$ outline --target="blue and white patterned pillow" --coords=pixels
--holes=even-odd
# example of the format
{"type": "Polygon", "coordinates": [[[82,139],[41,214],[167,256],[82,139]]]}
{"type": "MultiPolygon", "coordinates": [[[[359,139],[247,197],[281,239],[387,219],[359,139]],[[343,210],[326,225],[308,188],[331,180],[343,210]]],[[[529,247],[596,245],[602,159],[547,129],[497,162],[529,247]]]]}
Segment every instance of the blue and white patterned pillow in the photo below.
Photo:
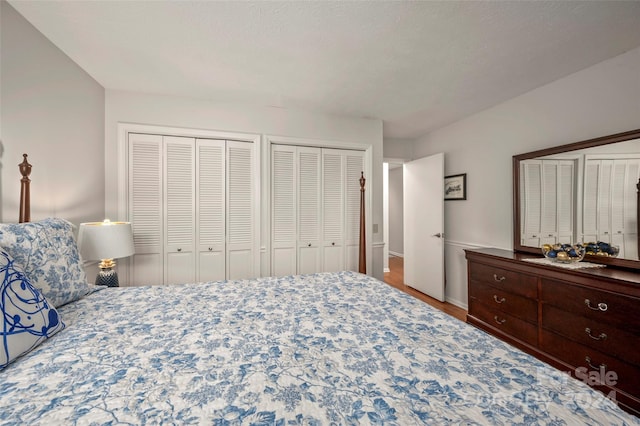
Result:
{"type": "Polygon", "coordinates": [[[14,264],[14,260],[4,250],[0,250],[0,277],[2,281],[0,288],[0,309],[2,316],[0,335],[0,369],[4,368],[15,359],[33,349],[43,341],[66,327],[61,320],[56,310],[46,299],[40,291],[31,284],[23,272],[14,264]]]}
{"type": "Polygon", "coordinates": [[[49,218],[36,222],[17,224],[0,224],[0,248],[4,249],[14,260],[16,265],[21,268],[34,286],[40,289],[53,306],[57,307],[76,300],[91,292],[90,286],[86,278],[73,232],[73,224],[63,219],[49,218]]]}

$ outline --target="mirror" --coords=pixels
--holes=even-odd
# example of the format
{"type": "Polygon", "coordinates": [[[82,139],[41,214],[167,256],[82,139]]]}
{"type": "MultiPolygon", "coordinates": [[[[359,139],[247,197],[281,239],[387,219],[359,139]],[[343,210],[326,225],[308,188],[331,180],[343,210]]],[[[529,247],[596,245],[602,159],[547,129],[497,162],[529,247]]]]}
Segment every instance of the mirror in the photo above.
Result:
{"type": "Polygon", "coordinates": [[[543,244],[603,241],[619,247],[621,253],[616,257],[597,255],[586,255],[585,261],[636,269],[640,269],[638,219],[640,215],[640,129],[513,156],[514,224],[514,251],[541,254],[540,248],[543,244]]]}

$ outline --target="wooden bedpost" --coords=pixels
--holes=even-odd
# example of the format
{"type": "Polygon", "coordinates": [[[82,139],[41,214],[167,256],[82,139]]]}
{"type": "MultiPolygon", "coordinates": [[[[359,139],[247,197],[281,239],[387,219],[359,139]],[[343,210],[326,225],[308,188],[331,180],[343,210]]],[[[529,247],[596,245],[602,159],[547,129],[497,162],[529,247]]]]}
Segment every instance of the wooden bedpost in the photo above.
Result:
{"type": "Polygon", "coordinates": [[[361,172],[361,176],[359,180],[360,184],[361,197],[360,198],[360,229],[359,252],[359,272],[365,274],[366,274],[366,240],[365,211],[365,184],[366,180],[364,176],[363,172],[361,172]]]}
{"type": "MultiPolygon", "coordinates": [[[[637,245],[637,249],[640,254],[640,178],[637,184],[637,208],[636,223],[637,245]]],[[[640,260],[640,255],[639,258],[640,260]]]]}
{"type": "Polygon", "coordinates": [[[22,176],[21,181],[20,203],[19,208],[19,223],[30,222],[30,181],[29,176],[31,172],[32,166],[27,160],[27,155],[26,152],[23,156],[23,162],[19,164],[19,169],[22,176]]]}

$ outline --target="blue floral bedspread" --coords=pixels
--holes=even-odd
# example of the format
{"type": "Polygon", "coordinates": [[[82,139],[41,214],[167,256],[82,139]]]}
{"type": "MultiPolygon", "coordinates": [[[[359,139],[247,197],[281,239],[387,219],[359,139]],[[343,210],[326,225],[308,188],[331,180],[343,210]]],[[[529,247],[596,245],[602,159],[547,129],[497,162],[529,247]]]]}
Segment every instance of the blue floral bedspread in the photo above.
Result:
{"type": "Polygon", "coordinates": [[[0,423],[26,425],[121,424],[291,425],[422,424],[639,424],[638,419],[621,411],[598,392],[516,349],[377,280],[354,272],[170,286],[104,289],[58,310],[68,327],[0,372],[0,423]]]}

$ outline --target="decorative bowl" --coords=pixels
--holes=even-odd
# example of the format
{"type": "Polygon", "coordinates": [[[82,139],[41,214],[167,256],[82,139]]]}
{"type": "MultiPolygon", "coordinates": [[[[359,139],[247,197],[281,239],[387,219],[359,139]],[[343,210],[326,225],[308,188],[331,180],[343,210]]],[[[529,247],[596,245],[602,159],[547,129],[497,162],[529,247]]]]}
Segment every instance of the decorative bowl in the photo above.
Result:
{"type": "Polygon", "coordinates": [[[589,242],[585,244],[586,254],[607,257],[617,257],[619,253],[619,247],[602,241],[596,242],[589,242]]]}
{"type": "Polygon", "coordinates": [[[544,256],[554,262],[561,263],[576,263],[582,261],[586,253],[585,246],[579,243],[575,244],[562,244],[558,243],[556,244],[546,244],[542,246],[542,252],[544,256]]]}

